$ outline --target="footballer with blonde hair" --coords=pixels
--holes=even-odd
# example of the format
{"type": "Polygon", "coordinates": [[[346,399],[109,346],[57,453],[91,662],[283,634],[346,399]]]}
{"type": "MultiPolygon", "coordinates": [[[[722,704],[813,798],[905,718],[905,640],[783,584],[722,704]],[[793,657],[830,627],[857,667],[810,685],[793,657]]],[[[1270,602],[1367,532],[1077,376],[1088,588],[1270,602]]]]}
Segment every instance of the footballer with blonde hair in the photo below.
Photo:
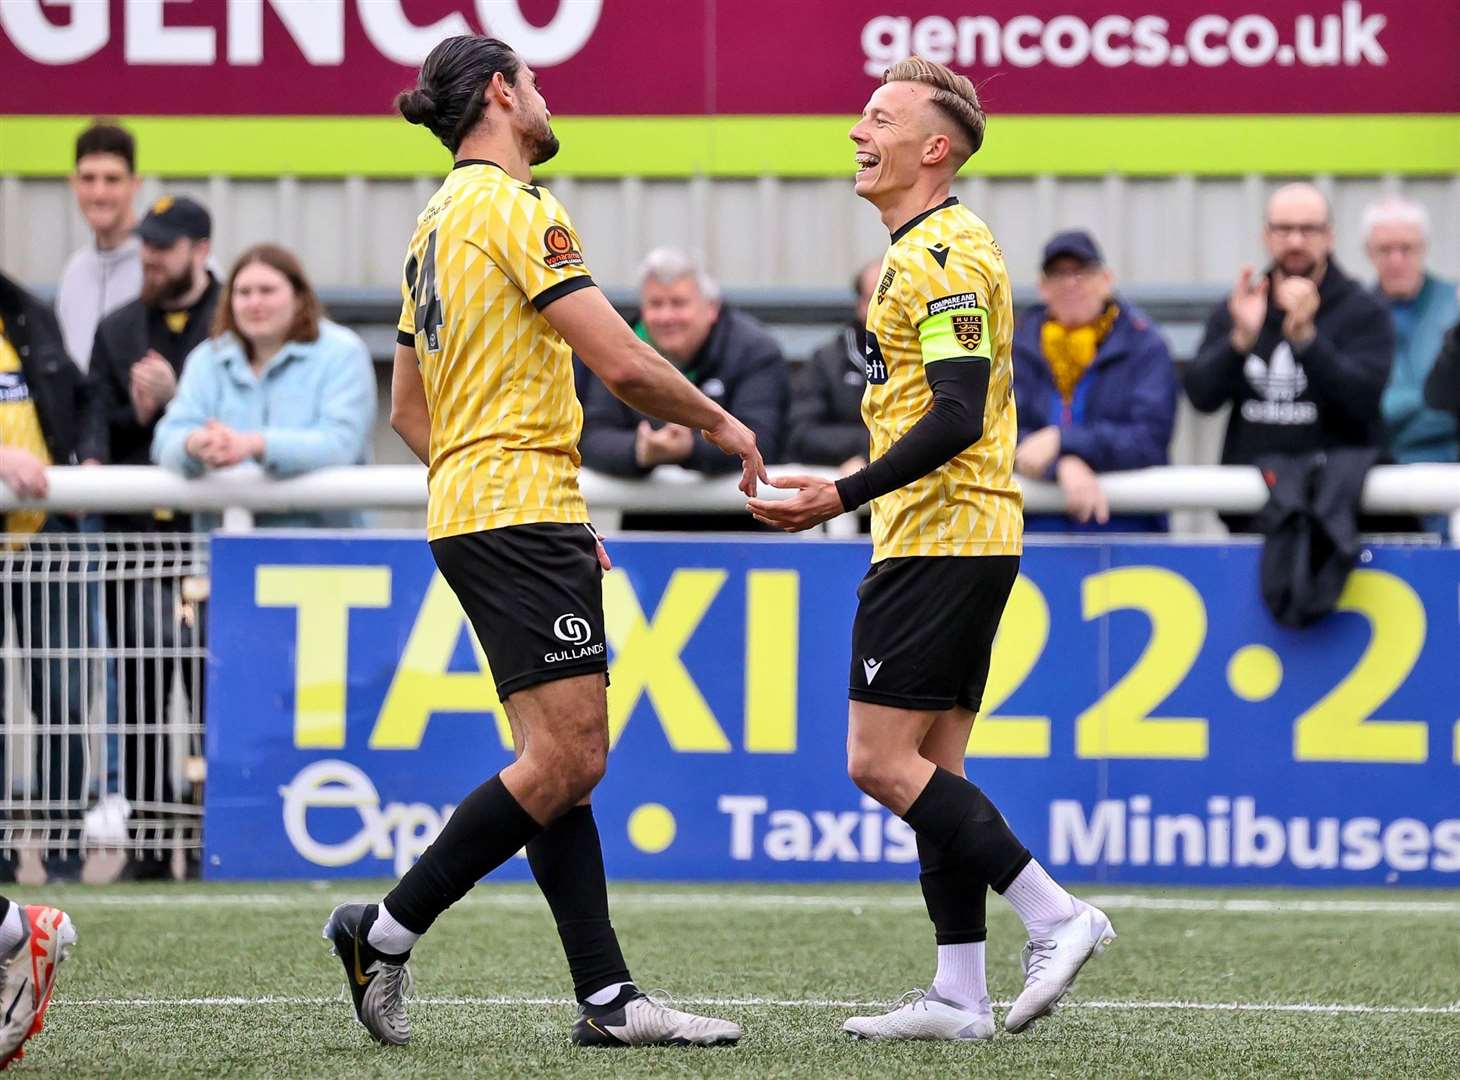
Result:
{"type": "Polygon", "coordinates": [[[904,819],[916,832],[924,898],[936,932],[938,959],[933,984],[883,1015],[850,1018],[843,1029],[858,1038],[982,1040],[993,1037],[995,1024],[984,971],[986,891],[991,887],[1010,901],[1030,933],[1020,961],[1026,985],[1004,1020],[1007,1031],[1020,1032],[1053,1010],[1083,965],[1116,937],[1108,917],[1057,885],[1013,833],[989,797],[963,775],[967,745],[984,692],[994,637],[1017,574],[1022,545],[1022,499],[1013,477],[1016,419],[1012,387],[1012,305],[1004,258],[987,225],[949,193],[953,178],[984,141],[986,118],[972,83],[941,65],[914,56],[889,68],[849,135],[856,146],[856,193],[876,206],[891,236],[866,324],[864,418],[871,434],[870,464],[835,483],[806,476],[774,477],[773,486],[798,490],[788,500],[752,499],[748,507],[759,520],[795,532],[871,503],[874,560],[860,587],[852,637],[847,769],[858,788],[904,819]]]}

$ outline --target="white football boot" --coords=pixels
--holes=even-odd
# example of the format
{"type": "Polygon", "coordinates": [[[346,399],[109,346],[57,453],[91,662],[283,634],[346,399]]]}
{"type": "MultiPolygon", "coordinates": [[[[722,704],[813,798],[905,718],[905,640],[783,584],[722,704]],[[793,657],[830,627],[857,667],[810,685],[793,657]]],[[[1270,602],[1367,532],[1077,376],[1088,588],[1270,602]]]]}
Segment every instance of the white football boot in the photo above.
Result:
{"type": "Polygon", "coordinates": [[[650,1046],[706,1046],[733,1045],[741,1038],[742,1029],[733,1022],[685,1012],[672,1008],[668,994],[657,990],[646,994],[630,986],[614,1001],[602,1006],[583,1004],[571,1032],[571,1040],[575,1045],[627,1047],[650,1046]]]}
{"type": "Polygon", "coordinates": [[[858,1039],[881,1040],[924,1040],[985,1041],[994,1038],[995,1022],[991,1011],[972,1011],[935,997],[922,990],[912,990],[902,996],[893,1009],[881,1015],[849,1018],[843,1023],[843,1030],[858,1039]]]}
{"type": "Polygon", "coordinates": [[[1070,989],[1084,964],[1093,957],[1101,954],[1117,937],[1109,919],[1101,910],[1082,903],[1080,912],[1061,922],[1047,938],[1027,941],[1020,958],[1021,970],[1025,978],[1024,988],[1006,1015],[1004,1026],[1011,1033],[1024,1032],[1034,1021],[1052,1013],[1060,1000],[1070,989]]]}
{"type": "Polygon", "coordinates": [[[50,1002],[59,966],[69,955],[78,936],[68,915],[56,908],[42,905],[30,905],[19,908],[26,937],[7,958],[0,958],[0,1023],[0,1071],[23,1056],[23,1044],[42,1030],[45,1013],[50,1002]]]}

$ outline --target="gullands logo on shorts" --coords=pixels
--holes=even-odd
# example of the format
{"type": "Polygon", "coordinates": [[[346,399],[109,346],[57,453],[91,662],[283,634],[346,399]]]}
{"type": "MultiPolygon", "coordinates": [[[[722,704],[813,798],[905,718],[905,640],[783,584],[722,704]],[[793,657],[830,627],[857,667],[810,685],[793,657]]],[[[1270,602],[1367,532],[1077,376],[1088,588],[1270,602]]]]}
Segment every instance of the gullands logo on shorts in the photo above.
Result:
{"type": "Polygon", "coordinates": [[[592,627],[586,619],[573,613],[565,613],[557,618],[553,625],[554,637],[576,648],[544,654],[544,662],[551,663],[570,661],[603,654],[605,647],[605,642],[587,645],[593,635],[592,627]]]}

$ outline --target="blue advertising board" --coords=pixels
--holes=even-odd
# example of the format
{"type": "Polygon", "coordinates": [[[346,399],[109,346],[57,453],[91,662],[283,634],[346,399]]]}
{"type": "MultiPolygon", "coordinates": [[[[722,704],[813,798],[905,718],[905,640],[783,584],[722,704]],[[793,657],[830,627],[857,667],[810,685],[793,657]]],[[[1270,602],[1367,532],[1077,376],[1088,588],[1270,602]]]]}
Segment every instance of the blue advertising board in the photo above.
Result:
{"type": "MultiPolygon", "coordinates": [[[[1147,883],[1460,884],[1460,550],[1393,547],[1367,551],[1333,615],[1302,631],[1278,626],[1259,603],[1257,546],[1144,543],[1030,544],[996,644],[985,705],[969,746],[968,775],[989,792],[1031,851],[1065,880],[1147,883]]],[[[213,540],[205,872],[214,879],[397,875],[421,852],[461,797],[511,759],[511,736],[480,646],[419,537],[261,533],[213,540]]],[[[870,548],[864,541],[616,539],[615,570],[604,578],[612,754],[595,802],[610,876],[625,879],[809,881],[908,879],[917,855],[909,827],[861,796],[846,778],[844,754],[850,627],[870,548]]],[[[520,857],[498,873],[527,877],[520,857]]]]}

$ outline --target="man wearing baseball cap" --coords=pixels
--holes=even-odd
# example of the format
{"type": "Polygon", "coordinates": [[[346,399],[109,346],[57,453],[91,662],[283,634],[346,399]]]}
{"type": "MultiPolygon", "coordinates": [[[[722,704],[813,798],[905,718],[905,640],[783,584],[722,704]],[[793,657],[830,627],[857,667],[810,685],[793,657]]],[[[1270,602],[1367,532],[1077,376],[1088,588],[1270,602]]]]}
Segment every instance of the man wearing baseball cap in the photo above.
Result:
{"type": "Polygon", "coordinates": [[[1097,473],[1166,464],[1177,401],[1177,382],[1167,346],[1147,316],[1116,296],[1113,277],[1094,238],[1083,229],[1057,233],[1045,246],[1039,288],[1042,302],[1023,313],[1014,334],[1014,377],[1019,431],[1014,468],[1025,477],[1058,481],[1067,501],[1065,518],[1026,514],[1026,528],[1077,532],[1092,528],[1144,531],[1164,528],[1164,519],[1141,516],[1112,517],[1097,473]]]}
{"type": "MultiPolygon", "coordinates": [[[[210,336],[221,285],[209,270],[211,219],[205,207],[185,196],[165,196],[154,202],[135,231],[141,242],[142,288],[140,297],[105,317],[97,329],[90,372],[91,402],[80,450],[82,460],[101,464],[150,465],[149,451],[157,421],[175,394],[183,363],[191,351],[210,336]]],[[[137,804],[176,803],[172,782],[171,741],[161,727],[169,711],[175,666],[181,669],[183,689],[190,700],[202,692],[202,681],[193,661],[135,659],[138,655],[156,654],[165,642],[183,652],[200,641],[183,640],[201,634],[202,620],[186,620],[177,612],[177,580],[113,581],[106,586],[107,624],[115,646],[129,651],[118,662],[118,720],[123,730],[123,793],[134,808],[133,820],[155,847],[133,853],[153,857],[132,859],[127,875],[134,878],[171,876],[169,846],[157,827],[146,828],[137,804]]],[[[107,514],[106,531],[134,533],[188,532],[192,528],[188,516],[160,510],[147,515],[107,514]]]]}

